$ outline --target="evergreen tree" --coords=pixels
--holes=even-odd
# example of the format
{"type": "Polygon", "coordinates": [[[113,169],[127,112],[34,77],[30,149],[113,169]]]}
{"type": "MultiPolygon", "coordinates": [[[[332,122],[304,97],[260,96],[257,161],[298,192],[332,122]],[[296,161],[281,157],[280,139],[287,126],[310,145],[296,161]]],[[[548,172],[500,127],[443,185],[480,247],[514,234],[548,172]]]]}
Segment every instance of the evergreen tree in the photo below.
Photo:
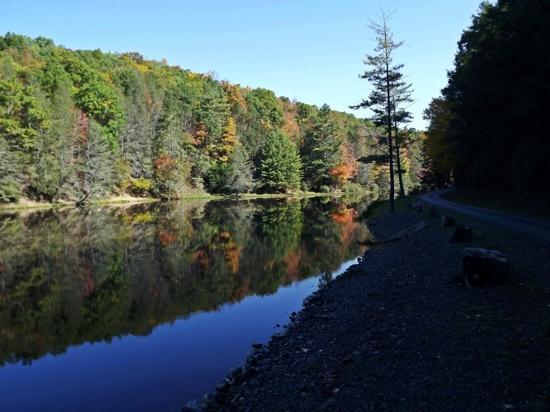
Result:
{"type": "Polygon", "coordinates": [[[340,162],[342,158],[342,140],[339,138],[337,126],[334,121],[330,118],[330,110],[329,106],[325,104],[321,108],[315,123],[314,127],[305,134],[304,141],[302,148],[302,156],[304,167],[304,178],[309,188],[317,191],[327,188],[333,184],[335,180],[331,172],[340,162]]]}
{"type": "Polygon", "coordinates": [[[263,189],[268,192],[286,192],[300,188],[302,166],[300,157],[296,147],[288,138],[280,132],[276,131],[269,134],[260,152],[260,160],[259,173],[263,189]]]}
{"type": "Polygon", "coordinates": [[[377,125],[385,128],[387,140],[387,150],[389,161],[389,171],[390,181],[389,194],[391,210],[395,210],[394,201],[395,194],[394,183],[394,152],[392,94],[401,81],[402,77],[400,71],[403,65],[393,65],[395,51],[404,43],[393,40],[393,34],[389,27],[389,21],[390,15],[382,13],[379,23],[372,23],[371,27],[376,36],[376,46],[373,54],[367,55],[364,61],[367,68],[360,78],[368,80],[373,88],[368,98],[357,105],[351,107],[355,109],[368,108],[374,113],[373,122],[377,125]]]}

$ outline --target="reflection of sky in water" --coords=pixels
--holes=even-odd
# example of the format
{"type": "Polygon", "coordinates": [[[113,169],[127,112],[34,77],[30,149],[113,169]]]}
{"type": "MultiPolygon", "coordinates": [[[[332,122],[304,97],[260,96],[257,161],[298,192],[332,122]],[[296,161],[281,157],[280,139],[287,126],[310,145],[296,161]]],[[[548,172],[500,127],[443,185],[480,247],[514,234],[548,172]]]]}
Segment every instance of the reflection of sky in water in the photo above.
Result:
{"type": "MultiPolygon", "coordinates": [[[[146,337],[127,336],[113,339],[111,343],[88,343],[68,349],[66,353],[58,356],[47,355],[28,366],[19,364],[6,366],[0,370],[0,384],[1,410],[168,410],[179,411],[187,401],[201,396],[221,381],[229,369],[233,368],[244,360],[253,342],[267,342],[271,335],[279,330],[275,325],[288,323],[289,313],[300,309],[303,299],[317,289],[318,277],[313,277],[281,288],[271,296],[250,296],[238,303],[225,305],[216,312],[199,313],[172,323],[158,326],[146,337]]],[[[339,274],[356,261],[355,259],[344,263],[333,275],[339,274]]]]}

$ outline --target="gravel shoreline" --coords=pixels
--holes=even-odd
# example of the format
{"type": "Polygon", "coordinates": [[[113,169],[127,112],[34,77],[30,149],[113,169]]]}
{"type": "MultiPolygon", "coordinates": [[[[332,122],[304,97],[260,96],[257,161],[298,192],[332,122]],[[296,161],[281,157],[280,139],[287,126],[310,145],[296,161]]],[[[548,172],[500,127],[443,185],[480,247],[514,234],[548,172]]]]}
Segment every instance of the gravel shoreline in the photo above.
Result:
{"type": "Polygon", "coordinates": [[[474,241],[463,244],[448,244],[453,228],[441,229],[438,217],[432,218],[430,214],[402,210],[379,217],[368,225],[378,238],[385,238],[425,219],[427,227],[408,238],[372,247],[361,262],[308,298],[301,312],[293,317],[285,332],[274,336],[267,345],[254,347],[245,365],[233,372],[207,399],[201,409],[212,411],[377,411],[385,410],[461,411],[549,411],[550,333],[550,252],[546,246],[515,234],[454,213],[441,212],[471,224],[475,233],[474,241]],[[512,276],[503,285],[468,289],[461,281],[461,250],[467,246],[478,246],[498,249],[507,254],[512,262],[512,276]]]}

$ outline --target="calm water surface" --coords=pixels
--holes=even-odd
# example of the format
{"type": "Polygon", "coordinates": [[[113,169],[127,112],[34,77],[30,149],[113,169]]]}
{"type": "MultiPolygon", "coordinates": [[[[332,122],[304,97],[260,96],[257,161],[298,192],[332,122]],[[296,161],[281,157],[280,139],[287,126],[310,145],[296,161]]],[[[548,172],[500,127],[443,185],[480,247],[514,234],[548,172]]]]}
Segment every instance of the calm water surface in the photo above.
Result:
{"type": "Polygon", "coordinates": [[[0,411],[56,410],[142,410],[179,411],[187,401],[198,398],[215,387],[230,370],[244,361],[253,342],[265,342],[287,322],[289,313],[300,309],[303,299],[317,288],[320,283],[346,269],[363,250],[358,242],[368,236],[366,227],[357,221],[357,210],[333,200],[198,202],[111,207],[84,211],[73,209],[55,211],[0,213],[0,411]]]}

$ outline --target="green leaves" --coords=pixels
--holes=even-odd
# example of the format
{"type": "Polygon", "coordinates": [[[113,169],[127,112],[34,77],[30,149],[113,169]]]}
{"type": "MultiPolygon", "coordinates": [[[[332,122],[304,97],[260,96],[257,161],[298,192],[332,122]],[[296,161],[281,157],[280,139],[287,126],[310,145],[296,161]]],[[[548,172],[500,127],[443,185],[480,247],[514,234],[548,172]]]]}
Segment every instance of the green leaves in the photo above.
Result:
{"type": "Polygon", "coordinates": [[[272,132],[267,138],[260,152],[260,176],[263,188],[266,192],[286,192],[296,190],[300,187],[302,166],[300,157],[296,147],[286,136],[279,132],[272,132]]]}
{"type": "Polygon", "coordinates": [[[74,85],[73,94],[77,106],[99,123],[103,130],[103,134],[113,150],[118,147],[117,136],[124,124],[124,115],[117,94],[111,85],[107,84],[107,82],[84,61],[79,58],[77,54],[72,54],[65,49],[61,55],[63,64],[66,70],[70,75],[74,85]]]}
{"type": "Polygon", "coordinates": [[[9,34],[0,38],[0,159],[0,202],[12,201],[21,196],[36,200],[55,201],[59,199],[74,201],[113,194],[152,195],[161,198],[179,198],[190,192],[243,193],[258,189],[265,192],[289,192],[300,188],[327,191],[333,190],[356,177],[343,169],[353,170],[357,158],[366,155],[374,145],[370,124],[351,115],[292,101],[263,88],[252,89],[218,81],[210,75],[197,74],[166,63],[146,60],[137,53],[117,54],[93,51],[73,51],[56,45],[50,40],[9,34]],[[302,182],[302,164],[298,152],[304,157],[304,182],[302,182]]]}
{"type": "Polygon", "coordinates": [[[342,159],[342,140],[338,134],[338,129],[336,124],[330,116],[330,110],[328,105],[324,105],[321,109],[313,127],[305,133],[304,142],[302,149],[302,154],[304,165],[304,178],[309,188],[318,191],[324,186],[330,187],[335,183],[335,179],[331,174],[331,170],[337,166],[342,159]]]}

